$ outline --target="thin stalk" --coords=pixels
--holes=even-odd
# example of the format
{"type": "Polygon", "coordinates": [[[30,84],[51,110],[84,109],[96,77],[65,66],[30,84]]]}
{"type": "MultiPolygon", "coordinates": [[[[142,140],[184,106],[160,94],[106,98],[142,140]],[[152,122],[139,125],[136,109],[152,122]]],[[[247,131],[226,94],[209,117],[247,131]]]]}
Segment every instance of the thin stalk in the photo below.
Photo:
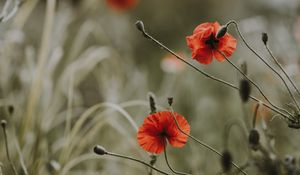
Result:
{"type": "Polygon", "coordinates": [[[294,82],[284,69],[280,63],[279,63],[277,59],[272,52],[269,47],[268,44],[265,44],[265,46],[268,52],[271,56],[273,60],[276,64],[281,70],[287,78],[294,88],[300,97],[300,92],[298,88],[297,87],[294,82]]]}
{"type": "Polygon", "coordinates": [[[180,175],[190,175],[192,174],[181,172],[179,172],[173,169],[169,163],[167,156],[167,154],[166,150],[167,152],[166,147],[165,145],[164,154],[165,160],[167,165],[171,171],[175,174],[180,175]]]}
{"type": "Polygon", "coordinates": [[[156,171],[165,175],[172,175],[170,174],[169,174],[159,169],[154,167],[147,163],[138,159],[127,156],[122,155],[114,153],[108,152],[105,153],[108,155],[113,156],[126,159],[134,161],[142,164],[149,167],[150,168],[156,171]]]}
{"type": "Polygon", "coordinates": [[[286,110],[275,105],[270,101],[262,90],[257,83],[256,83],[251,79],[237,66],[230,60],[228,58],[224,53],[218,50],[217,50],[226,60],[228,62],[237,70],[252,84],[253,84],[265,99],[270,105],[279,110],[283,111],[287,113],[291,116],[294,116],[286,110]]]}
{"type": "MultiPolygon", "coordinates": [[[[143,33],[144,37],[149,39],[158,45],[159,45],[159,47],[168,52],[174,56],[178,59],[186,64],[192,68],[206,77],[232,88],[236,90],[238,90],[240,89],[236,86],[230,83],[215,77],[211,75],[204,71],[203,71],[187,61],[170,49],[164,45],[154,38],[149,34],[144,31],[140,31],[143,33]]],[[[267,104],[262,102],[263,105],[273,111],[279,114],[290,121],[291,122],[295,122],[293,119],[289,118],[289,115],[291,114],[286,114],[271,106],[267,104]]],[[[259,102],[261,101],[252,96],[250,96],[251,99],[257,102],[259,102]]],[[[293,117],[292,114],[291,117],[293,117]]]]}
{"type": "MultiPolygon", "coordinates": [[[[182,130],[182,129],[179,125],[174,113],[173,109],[170,105],[170,110],[172,114],[172,116],[174,119],[176,125],[179,131],[183,134],[190,138],[204,147],[218,155],[218,156],[223,157],[223,155],[215,149],[209,145],[201,141],[195,137],[189,134],[182,130]]],[[[241,172],[245,175],[249,175],[246,172],[241,169],[240,168],[238,165],[233,162],[231,162],[232,165],[241,172]]]]}
{"type": "Polygon", "coordinates": [[[252,125],[253,128],[255,128],[256,124],[257,117],[258,111],[260,104],[261,103],[257,103],[255,107],[253,118],[252,125]]]}
{"type": "Polygon", "coordinates": [[[230,134],[231,129],[233,126],[237,126],[240,130],[242,133],[245,139],[246,137],[247,139],[247,130],[246,126],[243,127],[242,123],[238,120],[235,118],[234,118],[230,120],[225,123],[224,139],[224,146],[226,150],[228,147],[228,142],[230,134]]]}
{"type": "Polygon", "coordinates": [[[296,100],[295,99],[295,98],[291,92],[291,91],[284,79],[279,73],[279,72],[274,69],[270,64],[266,62],[262,56],[261,56],[253,49],[251,47],[247,42],[241,33],[239,29],[238,23],[236,21],[232,20],[230,21],[226,24],[227,28],[230,24],[234,24],[239,36],[240,36],[240,37],[245,44],[247,48],[251,51],[268,67],[280,78],[286,87],[289,93],[289,94],[291,97],[296,106],[297,106],[298,112],[300,112],[300,108],[296,100]]]}
{"type": "Polygon", "coordinates": [[[10,157],[8,145],[8,142],[6,128],[6,121],[2,120],[1,123],[2,128],[3,130],[5,145],[6,151],[6,155],[12,170],[14,173],[16,175],[18,174],[14,165],[10,157]]]}
{"type": "Polygon", "coordinates": [[[41,93],[42,93],[42,87],[44,79],[45,69],[47,62],[50,48],[52,32],[54,22],[56,6],[56,0],[47,0],[46,12],[45,16],[45,20],[43,28],[43,32],[38,56],[38,60],[36,74],[32,82],[30,90],[27,104],[26,108],[26,112],[24,117],[23,126],[21,130],[21,140],[22,138],[21,147],[25,141],[24,135],[27,133],[28,129],[35,127],[34,124],[38,122],[36,111],[41,93]]]}

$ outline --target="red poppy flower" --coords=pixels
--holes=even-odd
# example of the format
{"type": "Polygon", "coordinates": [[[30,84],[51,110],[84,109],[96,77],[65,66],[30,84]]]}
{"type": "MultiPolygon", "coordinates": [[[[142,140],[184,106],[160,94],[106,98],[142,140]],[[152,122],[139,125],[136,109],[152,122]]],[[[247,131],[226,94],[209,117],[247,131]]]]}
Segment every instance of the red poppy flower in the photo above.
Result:
{"type": "MultiPolygon", "coordinates": [[[[139,128],[137,136],[138,142],[141,147],[145,150],[151,153],[159,154],[164,150],[168,141],[172,146],[177,147],[183,147],[187,141],[188,137],[184,134],[177,128],[176,123],[170,111],[163,111],[152,114],[148,115],[145,119],[143,125],[139,128]]],[[[174,113],[180,127],[185,133],[189,134],[190,130],[190,126],[184,117],[177,113],[174,113]]]]}
{"type": "Polygon", "coordinates": [[[190,48],[192,51],[192,58],[197,60],[199,63],[204,64],[209,64],[211,63],[213,58],[217,58],[217,61],[222,61],[226,59],[218,52],[218,50],[224,53],[227,57],[231,56],[236,49],[237,41],[234,37],[227,33],[222,37],[218,39],[215,37],[220,27],[220,25],[217,21],[213,23],[204,23],[197,26],[193,32],[193,35],[189,36],[186,37],[187,43],[187,44],[190,48]]]}
{"type": "Polygon", "coordinates": [[[107,4],[111,7],[117,10],[123,11],[126,10],[130,9],[136,6],[136,5],[138,1],[139,0],[106,0],[107,4]]]}

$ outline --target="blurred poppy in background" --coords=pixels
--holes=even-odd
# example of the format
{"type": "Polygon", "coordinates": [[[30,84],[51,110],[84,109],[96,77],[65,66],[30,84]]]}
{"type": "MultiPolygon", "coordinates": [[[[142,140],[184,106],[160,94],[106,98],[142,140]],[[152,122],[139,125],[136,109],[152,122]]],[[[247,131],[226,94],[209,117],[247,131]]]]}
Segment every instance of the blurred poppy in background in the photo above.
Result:
{"type": "MultiPolygon", "coordinates": [[[[162,59],[160,64],[163,71],[167,72],[168,73],[177,73],[183,71],[185,68],[185,64],[174,56],[175,55],[168,54],[166,55],[165,55],[162,59]]],[[[185,57],[183,53],[184,52],[178,52],[178,55],[182,57],[185,57]]]]}
{"type": "Polygon", "coordinates": [[[139,0],[106,0],[107,3],[109,7],[110,7],[116,10],[123,11],[128,10],[133,8],[137,5],[138,1],[139,0]]]}

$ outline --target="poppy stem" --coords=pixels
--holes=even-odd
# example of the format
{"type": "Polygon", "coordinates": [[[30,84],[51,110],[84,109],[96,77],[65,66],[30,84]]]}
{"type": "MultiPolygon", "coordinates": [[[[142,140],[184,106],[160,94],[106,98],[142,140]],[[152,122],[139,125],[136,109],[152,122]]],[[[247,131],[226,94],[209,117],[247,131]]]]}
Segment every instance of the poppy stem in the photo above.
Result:
{"type": "Polygon", "coordinates": [[[123,158],[125,159],[134,161],[142,164],[149,167],[150,168],[156,171],[165,175],[171,175],[171,174],[164,172],[164,171],[154,167],[151,165],[145,162],[135,158],[119,154],[106,151],[104,148],[98,145],[94,147],[94,152],[98,155],[108,155],[116,157],[123,158]]]}
{"type": "Polygon", "coordinates": [[[232,127],[235,126],[239,127],[239,128],[243,134],[246,139],[247,137],[247,130],[246,126],[241,124],[240,120],[238,120],[235,118],[234,118],[230,120],[225,123],[224,139],[224,146],[226,150],[228,147],[228,143],[230,132],[232,127]]]}
{"type": "MultiPolygon", "coordinates": [[[[245,39],[241,32],[240,31],[239,27],[237,22],[233,20],[231,20],[226,24],[227,28],[230,24],[234,24],[235,28],[236,29],[238,34],[248,49],[251,51],[268,67],[280,78],[286,87],[293,101],[297,107],[298,111],[299,112],[300,112],[300,108],[295,98],[291,92],[291,91],[284,79],[280,73],[273,68],[269,63],[265,61],[265,59],[261,56],[253,49],[251,47],[245,39]]],[[[269,51],[268,47],[267,50],[269,51]]],[[[265,45],[267,46],[266,43],[265,45]]],[[[299,92],[298,90],[297,92],[299,92]]]]}
{"type": "Polygon", "coordinates": [[[169,163],[167,156],[167,152],[166,148],[167,148],[165,145],[164,154],[165,160],[167,165],[171,171],[175,174],[182,175],[192,175],[188,173],[179,172],[174,170],[169,163]]]}
{"type": "Polygon", "coordinates": [[[258,111],[260,104],[261,103],[257,103],[255,107],[253,118],[253,120],[252,124],[254,129],[255,129],[257,117],[258,111]]]}
{"type": "MultiPolygon", "coordinates": [[[[294,116],[286,110],[275,105],[270,101],[262,90],[257,83],[256,83],[251,79],[237,66],[230,60],[228,58],[224,53],[219,50],[217,50],[230,64],[244,76],[250,83],[254,85],[265,99],[266,100],[267,100],[270,105],[277,109],[285,112],[292,117],[294,116]]],[[[293,120],[289,116],[287,119],[293,120]]]]}
{"type": "MultiPolygon", "coordinates": [[[[223,157],[223,155],[215,149],[209,145],[201,141],[195,137],[183,131],[179,124],[178,123],[178,122],[175,116],[173,108],[170,105],[170,110],[175,121],[175,123],[180,132],[187,136],[193,140],[206,148],[210,150],[221,157],[223,157]]],[[[240,168],[238,165],[233,162],[231,162],[232,165],[241,172],[245,175],[249,175],[246,172],[241,169],[240,168]]]]}
{"type": "Polygon", "coordinates": [[[167,173],[162,170],[159,169],[154,167],[147,163],[138,159],[127,156],[122,155],[110,152],[105,153],[108,155],[117,157],[126,159],[134,161],[142,164],[149,167],[150,168],[156,171],[165,175],[171,175],[167,173]]]}
{"type": "Polygon", "coordinates": [[[280,63],[279,63],[277,59],[272,52],[269,47],[268,44],[265,44],[265,46],[268,52],[272,58],[273,60],[276,64],[281,70],[287,78],[294,88],[300,97],[300,92],[298,88],[297,87],[294,82],[284,69],[280,63]]]}
{"type": "MultiPolygon", "coordinates": [[[[142,26],[144,28],[140,28],[139,29],[140,25],[137,26],[137,27],[139,31],[141,31],[144,37],[151,40],[152,41],[159,46],[159,47],[168,52],[174,56],[178,59],[186,64],[192,68],[206,77],[211,79],[215,81],[230,87],[236,90],[238,90],[240,89],[236,86],[232,84],[221,79],[215,77],[200,69],[195,66],[189,62],[184,59],[173,51],[164,45],[154,38],[149,34],[145,31],[144,26],[142,26]]],[[[277,113],[283,116],[289,120],[291,122],[295,122],[295,121],[290,119],[288,115],[273,107],[265,103],[262,103],[264,106],[277,113]]],[[[251,99],[257,102],[261,101],[252,96],[250,96],[251,99]]],[[[135,24],[142,24],[142,23],[143,22],[139,21],[135,24]]]]}
{"type": "Polygon", "coordinates": [[[6,151],[6,155],[12,170],[14,173],[16,175],[18,174],[14,165],[10,157],[8,145],[8,142],[6,128],[7,122],[5,120],[1,120],[1,125],[3,130],[5,145],[6,151]]]}

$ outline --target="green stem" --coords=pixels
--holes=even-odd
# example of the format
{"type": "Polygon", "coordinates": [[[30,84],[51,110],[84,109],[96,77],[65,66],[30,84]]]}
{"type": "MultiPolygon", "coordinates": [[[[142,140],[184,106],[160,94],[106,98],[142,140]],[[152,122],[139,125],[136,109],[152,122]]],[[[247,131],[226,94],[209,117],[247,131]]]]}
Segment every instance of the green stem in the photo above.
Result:
{"type": "Polygon", "coordinates": [[[147,163],[143,161],[139,160],[138,159],[127,156],[122,155],[114,153],[108,152],[105,153],[108,155],[113,156],[126,159],[134,161],[142,164],[149,167],[150,168],[156,171],[165,175],[171,175],[159,169],[154,167],[147,163]]]}
{"type": "MultiPolygon", "coordinates": [[[[300,111],[300,108],[296,100],[295,99],[295,98],[291,92],[290,88],[288,86],[283,78],[270,64],[266,62],[262,56],[261,56],[253,49],[252,48],[245,39],[241,32],[240,33],[239,27],[237,22],[233,20],[230,21],[226,24],[227,28],[230,24],[234,24],[238,34],[248,49],[251,51],[268,67],[280,78],[286,87],[293,101],[297,107],[298,111],[300,111]]],[[[269,51],[268,47],[267,50],[269,51]]]]}
{"type": "MultiPolygon", "coordinates": [[[[189,134],[188,134],[184,131],[183,131],[178,122],[176,118],[172,107],[170,105],[170,109],[173,117],[175,121],[175,123],[180,132],[193,140],[206,148],[213,152],[221,157],[223,157],[223,155],[215,149],[207,144],[201,141],[195,137],[189,134]]],[[[248,175],[245,171],[241,170],[238,165],[233,162],[230,163],[235,167],[241,172],[245,175],[248,175]]]]}
{"type": "Polygon", "coordinates": [[[167,156],[167,152],[166,147],[165,145],[164,154],[165,160],[167,165],[172,172],[179,175],[191,175],[191,174],[180,172],[174,170],[169,163],[167,156]]]}

